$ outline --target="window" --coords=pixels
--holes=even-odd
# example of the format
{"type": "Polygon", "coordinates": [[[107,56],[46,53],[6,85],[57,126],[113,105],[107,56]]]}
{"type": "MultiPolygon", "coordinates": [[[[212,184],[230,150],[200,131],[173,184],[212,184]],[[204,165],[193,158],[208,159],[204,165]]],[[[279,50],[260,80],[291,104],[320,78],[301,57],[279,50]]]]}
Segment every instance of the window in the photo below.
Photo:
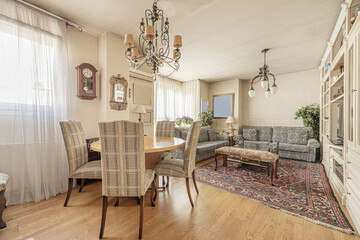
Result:
{"type": "Polygon", "coordinates": [[[201,103],[201,112],[207,112],[207,111],[208,105],[207,107],[208,103],[209,102],[202,100],[201,103]]]}
{"type": "Polygon", "coordinates": [[[223,95],[219,95],[213,96],[214,116],[214,118],[226,118],[233,115],[233,100],[234,94],[225,94],[223,95]]]}

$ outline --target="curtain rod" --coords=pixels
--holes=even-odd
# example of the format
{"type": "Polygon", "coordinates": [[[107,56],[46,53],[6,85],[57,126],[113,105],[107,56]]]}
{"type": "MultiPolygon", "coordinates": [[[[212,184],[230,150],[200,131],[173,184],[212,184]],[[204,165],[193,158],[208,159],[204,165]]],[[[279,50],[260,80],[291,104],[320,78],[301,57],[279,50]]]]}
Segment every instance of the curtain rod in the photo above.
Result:
{"type": "Polygon", "coordinates": [[[15,0],[20,3],[28,6],[39,11],[51,16],[66,23],[67,26],[71,26],[75,28],[80,32],[84,31],[95,36],[98,36],[94,34],[83,29],[84,28],[80,25],[66,19],[62,17],[44,9],[32,4],[22,0],[15,0]]]}

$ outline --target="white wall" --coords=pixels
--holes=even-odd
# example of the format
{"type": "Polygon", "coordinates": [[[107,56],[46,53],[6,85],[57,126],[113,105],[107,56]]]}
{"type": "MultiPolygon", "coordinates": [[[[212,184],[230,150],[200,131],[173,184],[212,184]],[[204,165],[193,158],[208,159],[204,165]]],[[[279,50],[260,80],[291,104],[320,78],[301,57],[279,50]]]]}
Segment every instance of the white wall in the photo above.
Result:
{"type": "MultiPolygon", "coordinates": [[[[294,120],[295,112],[301,107],[313,103],[319,103],[320,99],[319,96],[318,69],[276,76],[277,79],[278,93],[274,96],[268,99],[264,96],[265,90],[261,88],[259,83],[254,86],[257,95],[253,98],[248,97],[248,91],[250,87],[250,80],[235,80],[223,81],[212,83],[201,81],[200,88],[200,97],[204,99],[206,95],[211,107],[212,107],[212,96],[221,94],[234,93],[235,97],[234,111],[234,115],[238,121],[238,126],[234,125],[234,129],[243,125],[268,126],[303,126],[302,119],[294,120]]],[[[213,127],[218,131],[226,129],[225,119],[215,119],[213,127]]]]}
{"type": "Polygon", "coordinates": [[[261,88],[259,83],[254,86],[256,92],[256,96],[252,98],[249,97],[248,92],[250,85],[250,81],[242,81],[243,88],[242,93],[242,125],[269,126],[303,126],[302,119],[294,120],[295,112],[301,107],[313,103],[319,103],[320,99],[319,94],[320,93],[318,80],[319,76],[318,69],[313,70],[300,72],[276,76],[277,80],[278,91],[276,95],[268,99],[264,96],[265,90],[261,88]]]}
{"type": "MultiPolygon", "coordinates": [[[[85,134],[86,138],[89,138],[98,136],[98,128],[97,124],[98,120],[99,98],[96,98],[92,100],[85,100],[77,97],[77,70],[74,68],[82,63],[91,63],[99,72],[99,45],[98,38],[84,32],[80,32],[70,26],[68,29],[68,52],[70,80],[71,119],[81,121],[85,134]]],[[[100,75],[98,71],[96,78],[99,83],[100,75]]],[[[97,85],[97,96],[99,96],[99,88],[100,84],[97,85]]]]}

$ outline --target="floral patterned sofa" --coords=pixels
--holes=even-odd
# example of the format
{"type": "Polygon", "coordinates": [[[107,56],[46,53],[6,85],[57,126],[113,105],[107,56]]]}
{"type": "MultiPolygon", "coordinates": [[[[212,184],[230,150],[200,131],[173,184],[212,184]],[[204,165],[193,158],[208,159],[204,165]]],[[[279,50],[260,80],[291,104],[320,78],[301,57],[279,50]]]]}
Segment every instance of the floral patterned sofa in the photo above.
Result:
{"type": "MultiPolygon", "coordinates": [[[[197,149],[196,154],[196,162],[197,162],[213,157],[215,153],[215,149],[225,146],[229,146],[229,137],[226,135],[220,135],[216,134],[214,129],[209,126],[205,127],[202,127],[200,132],[197,149]]],[[[190,127],[174,127],[174,137],[181,138],[186,140],[187,134],[190,127]]],[[[184,147],[173,150],[173,158],[183,159],[184,155],[184,147]]]]}
{"type": "Polygon", "coordinates": [[[266,149],[272,149],[276,147],[279,142],[279,156],[282,158],[301,160],[311,162],[315,162],[316,158],[316,149],[320,147],[319,142],[313,138],[313,129],[310,127],[282,127],[284,126],[271,127],[243,126],[242,128],[241,135],[237,136],[236,141],[237,144],[242,144],[244,148],[265,150],[266,149]]]}

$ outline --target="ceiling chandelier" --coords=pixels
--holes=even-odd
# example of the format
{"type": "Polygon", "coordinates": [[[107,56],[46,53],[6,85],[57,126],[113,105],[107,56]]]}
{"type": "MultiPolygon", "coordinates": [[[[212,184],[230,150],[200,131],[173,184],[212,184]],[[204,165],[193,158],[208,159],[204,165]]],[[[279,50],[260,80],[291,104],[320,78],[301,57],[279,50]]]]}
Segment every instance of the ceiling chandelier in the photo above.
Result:
{"type": "Polygon", "coordinates": [[[145,20],[143,17],[140,23],[140,29],[139,42],[140,54],[138,48],[134,47],[133,34],[125,34],[125,38],[124,43],[127,48],[125,55],[132,69],[138,69],[146,63],[147,66],[152,68],[154,75],[154,81],[159,71],[159,67],[169,66],[172,72],[166,76],[169,76],[180,68],[179,60],[181,56],[180,48],[182,47],[182,39],[181,35],[175,35],[173,44],[174,48],[172,57],[169,57],[170,52],[169,35],[169,24],[168,17],[164,18],[163,10],[159,9],[157,5],[158,0],[155,0],[151,11],[150,9],[145,10],[145,20]]]}
{"type": "Polygon", "coordinates": [[[264,53],[264,65],[258,70],[260,70],[258,75],[254,77],[252,81],[251,82],[251,87],[248,93],[250,97],[254,97],[255,95],[255,91],[253,87],[253,85],[261,81],[261,87],[265,89],[266,87],[267,89],[265,95],[268,99],[271,95],[275,95],[277,92],[277,86],[275,82],[276,80],[275,76],[271,73],[270,72],[269,67],[266,63],[266,53],[271,49],[265,49],[260,52],[264,53]],[[270,81],[269,76],[273,79],[273,84],[270,88],[270,81]]]}

